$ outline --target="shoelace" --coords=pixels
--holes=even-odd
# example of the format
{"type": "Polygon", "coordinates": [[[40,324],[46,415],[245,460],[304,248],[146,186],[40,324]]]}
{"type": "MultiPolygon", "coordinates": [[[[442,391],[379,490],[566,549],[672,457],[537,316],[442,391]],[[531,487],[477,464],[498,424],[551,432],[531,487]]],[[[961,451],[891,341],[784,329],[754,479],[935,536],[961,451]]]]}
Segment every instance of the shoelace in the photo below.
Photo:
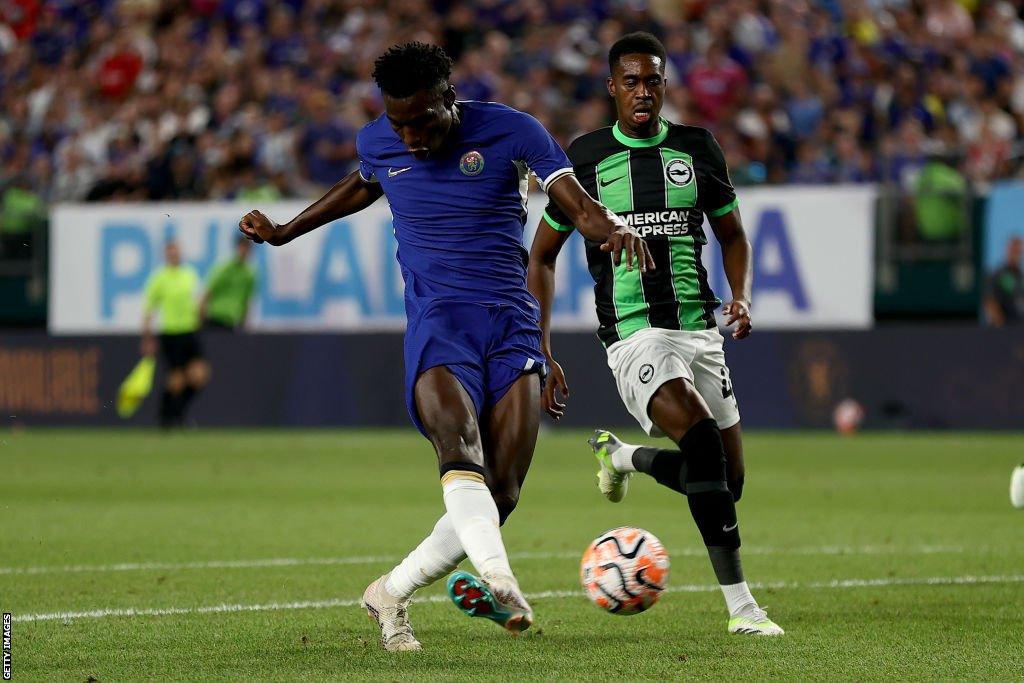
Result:
{"type": "Polygon", "coordinates": [[[395,615],[393,619],[385,620],[392,629],[392,633],[386,637],[388,642],[397,641],[410,642],[416,639],[408,620],[408,603],[400,603],[395,609],[395,615]]]}
{"type": "Polygon", "coordinates": [[[511,585],[497,587],[491,582],[490,586],[495,599],[504,604],[509,605],[522,610],[526,610],[527,608],[519,594],[511,585]]]}
{"type": "Polygon", "coordinates": [[[752,611],[750,617],[753,620],[758,622],[761,621],[769,621],[768,616],[766,611],[760,607],[755,607],[752,611]]]}

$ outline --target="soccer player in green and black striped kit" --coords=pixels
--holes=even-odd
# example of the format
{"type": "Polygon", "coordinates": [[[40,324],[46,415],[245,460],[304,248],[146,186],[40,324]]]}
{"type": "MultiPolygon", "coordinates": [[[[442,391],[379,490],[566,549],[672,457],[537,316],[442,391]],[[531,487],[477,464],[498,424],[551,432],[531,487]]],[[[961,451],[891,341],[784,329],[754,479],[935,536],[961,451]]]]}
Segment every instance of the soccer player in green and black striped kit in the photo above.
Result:
{"type": "MultiPolygon", "coordinates": [[[[709,287],[700,252],[707,240],[702,227],[706,215],[722,247],[725,269],[734,298],[725,308],[728,325],[737,324],[732,336],[739,340],[750,334],[751,249],[741,224],[736,197],[720,147],[710,132],[698,127],[676,124],[659,117],[665,90],[665,47],[651,34],[633,32],[616,42],[610,50],[608,88],[617,108],[617,123],[581,136],[571,144],[567,152],[582,187],[638,231],[645,240],[657,267],[644,273],[615,264],[597,243],[586,242],[589,270],[594,278],[600,337],[624,404],[649,435],[667,435],[678,448],[660,449],[623,443],[607,430],[597,430],[590,442],[599,462],[598,489],[614,503],[624,498],[632,472],[642,472],[687,497],[691,514],[703,538],[729,610],[728,632],[773,635],[784,633],[755,602],[744,579],[739,553],[740,541],[735,505],[742,491],[743,463],[738,411],[714,313],[720,302],[709,287]]],[[[532,245],[528,286],[541,304],[542,347],[550,369],[542,404],[554,419],[561,417],[564,406],[556,393],[569,395],[563,372],[551,353],[549,328],[556,257],[574,227],[557,205],[549,204],[532,245]]]]}

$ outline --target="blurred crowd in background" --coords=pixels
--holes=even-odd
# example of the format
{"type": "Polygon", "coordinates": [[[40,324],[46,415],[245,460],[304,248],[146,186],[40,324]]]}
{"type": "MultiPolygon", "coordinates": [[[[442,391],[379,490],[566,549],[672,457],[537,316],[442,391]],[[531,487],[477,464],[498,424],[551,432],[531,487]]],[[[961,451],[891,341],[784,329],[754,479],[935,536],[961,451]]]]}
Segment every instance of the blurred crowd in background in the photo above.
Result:
{"type": "Polygon", "coordinates": [[[0,184],[6,221],[60,201],[225,199],[265,200],[314,196],[355,168],[354,133],[383,109],[370,75],[374,58],[391,44],[413,40],[441,43],[457,63],[453,79],[461,99],[496,100],[534,114],[562,143],[614,120],[605,88],[608,46],[626,31],[647,29],[662,38],[669,52],[666,118],[709,127],[720,138],[736,184],[913,182],[930,160],[943,159],[947,184],[982,183],[1019,174],[1024,113],[1024,1],[945,0],[123,0],[0,0],[0,184]]]}

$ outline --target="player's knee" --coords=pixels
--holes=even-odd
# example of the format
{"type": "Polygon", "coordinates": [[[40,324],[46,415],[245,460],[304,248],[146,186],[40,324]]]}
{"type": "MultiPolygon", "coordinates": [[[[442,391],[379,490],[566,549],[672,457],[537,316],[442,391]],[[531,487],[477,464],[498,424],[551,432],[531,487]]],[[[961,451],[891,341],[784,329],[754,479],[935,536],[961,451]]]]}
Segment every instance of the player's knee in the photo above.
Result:
{"type": "Polygon", "coordinates": [[[685,480],[689,488],[689,484],[700,482],[726,482],[726,462],[724,448],[717,424],[713,419],[708,418],[699,421],[688,430],[680,440],[678,445],[686,460],[685,480]]]}
{"type": "Polygon", "coordinates": [[[477,427],[472,419],[458,419],[451,416],[447,416],[433,422],[428,427],[428,433],[441,463],[466,461],[481,464],[483,460],[482,448],[477,427]]]}
{"type": "Polygon", "coordinates": [[[503,525],[507,519],[517,507],[519,500],[519,491],[518,487],[508,487],[492,493],[493,498],[499,514],[499,524],[503,525]]]}
{"type": "Polygon", "coordinates": [[[657,389],[648,406],[648,412],[653,421],[665,434],[678,443],[688,434],[691,429],[703,421],[713,419],[709,408],[691,383],[683,379],[675,379],[667,382],[657,389]]]}
{"type": "Polygon", "coordinates": [[[186,370],[186,380],[188,385],[197,389],[204,387],[208,383],[210,375],[209,365],[202,361],[195,361],[190,364],[186,370]]]}
{"type": "Polygon", "coordinates": [[[180,370],[174,370],[169,373],[166,380],[166,387],[169,392],[173,394],[180,394],[184,389],[186,385],[186,380],[185,373],[180,370]]]}

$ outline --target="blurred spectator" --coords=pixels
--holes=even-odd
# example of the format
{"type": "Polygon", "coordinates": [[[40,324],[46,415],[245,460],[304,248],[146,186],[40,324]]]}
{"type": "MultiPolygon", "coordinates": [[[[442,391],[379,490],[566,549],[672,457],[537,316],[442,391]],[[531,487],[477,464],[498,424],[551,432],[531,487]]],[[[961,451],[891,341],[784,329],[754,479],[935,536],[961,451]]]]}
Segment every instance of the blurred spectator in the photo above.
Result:
{"type": "Polygon", "coordinates": [[[1024,258],[1024,238],[1015,235],[1006,244],[1006,261],[990,275],[985,300],[985,310],[990,324],[998,327],[1019,324],[1024,320],[1024,275],[1022,275],[1022,258],[1024,258]]]}
{"type": "Polygon", "coordinates": [[[811,142],[801,142],[797,148],[797,156],[790,175],[791,182],[802,184],[824,184],[832,181],[832,170],[830,162],[826,156],[823,149],[811,142]]]}
{"type": "Polygon", "coordinates": [[[741,95],[741,88],[745,85],[747,78],[743,68],[734,60],[729,57],[720,43],[713,43],[708,49],[706,57],[700,59],[693,64],[687,76],[687,85],[698,110],[708,122],[716,122],[725,110],[738,100],[741,95]]]}
{"type": "Polygon", "coordinates": [[[950,241],[962,235],[967,226],[967,218],[966,203],[968,199],[966,178],[954,168],[937,157],[926,162],[917,177],[914,200],[918,235],[925,240],[933,242],[940,241],[950,241]]]}
{"type": "Polygon", "coordinates": [[[30,253],[34,231],[46,220],[46,208],[43,198],[34,190],[28,176],[14,177],[0,196],[0,256],[11,258],[22,257],[30,253]]]}
{"type": "Polygon", "coordinates": [[[728,0],[706,1],[532,0],[283,0],[21,0],[0,5],[0,194],[18,177],[43,201],[186,199],[313,195],[355,168],[354,134],[383,108],[369,75],[374,57],[393,43],[416,39],[441,43],[456,60],[454,80],[461,98],[498,100],[535,114],[564,145],[581,131],[612,121],[605,85],[607,47],[626,31],[645,28],[665,38],[669,81],[687,86],[669,89],[664,114],[674,120],[709,126],[724,142],[738,182],[892,182],[911,194],[928,155],[940,152],[958,159],[956,171],[975,184],[1024,173],[1024,2],[938,0],[728,0]]]}
{"type": "Polygon", "coordinates": [[[305,125],[300,136],[298,146],[298,156],[302,163],[302,171],[305,178],[316,185],[327,189],[354,168],[355,150],[354,133],[336,119],[334,113],[335,108],[330,95],[324,91],[317,91],[310,96],[307,108],[309,120],[305,125]]]}

